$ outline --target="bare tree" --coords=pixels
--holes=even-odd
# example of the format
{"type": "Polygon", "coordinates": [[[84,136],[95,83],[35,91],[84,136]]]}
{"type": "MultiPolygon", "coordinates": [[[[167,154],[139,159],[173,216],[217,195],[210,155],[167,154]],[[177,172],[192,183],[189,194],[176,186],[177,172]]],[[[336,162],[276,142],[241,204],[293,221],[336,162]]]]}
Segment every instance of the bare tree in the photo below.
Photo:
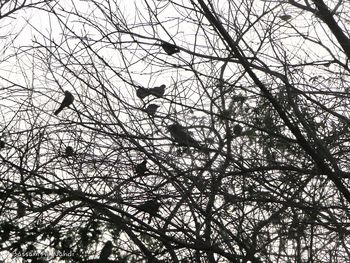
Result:
{"type": "MultiPolygon", "coordinates": [[[[16,55],[20,70],[26,84],[6,87],[10,107],[1,107],[3,118],[3,137],[0,145],[2,217],[0,234],[2,255],[10,258],[17,255],[33,262],[41,262],[66,259],[75,262],[245,262],[342,262],[349,258],[348,217],[349,189],[348,150],[349,67],[350,43],[348,30],[350,5],[345,1],[252,1],[128,1],[90,1],[81,2],[67,1],[49,3],[39,11],[50,19],[46,30],[39,30],[36,24],[32,24],[32,46],[19,46],[16,55]]],[[[8,77],[7,83],[16,83],[8,77]]]]}

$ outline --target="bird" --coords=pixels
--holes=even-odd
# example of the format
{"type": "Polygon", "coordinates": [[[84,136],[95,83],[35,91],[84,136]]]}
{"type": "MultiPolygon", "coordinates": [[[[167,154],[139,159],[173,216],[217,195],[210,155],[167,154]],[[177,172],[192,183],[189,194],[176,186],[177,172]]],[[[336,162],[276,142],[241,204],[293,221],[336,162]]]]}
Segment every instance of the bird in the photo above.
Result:
{"type": "Polygon", "coordinates": [[[242,134],[242,130],[243,130],[241,125],[237,124],[233,127],[233,130],[234,134],[238,136],[242,134]]]}
{"type": "Polygon", "coordinates": [[[161,205],[161,204],[156,201],[158,200],[152,199],[150,200],[148,200],[142,204],[138,205],[137,208],[140,211],[145,212],[153,216],[156,215],[161,205]]]}
{"type": "Polygon", "coordinates": [[[0,141],[0,149],[5,148],[5,141],[1,140],[0,141]]]}
{"type": "Polygon", "coordinates": [[[17,202],[17,218],[21,218],[21,217],[25,216],[26,212],[26,207],[22,202],[18,201],[17,202]]]}
{"type": "Polygon", "coordinates": [[[150,95],[151,95],[151,93],[148,89],[143,87],[139,87],[136,92],[137,97],[140,97],[138,98],[143,99],[150,95]]]}
{"type": "Polygon", "coordinates": [[[172,125],[167,126],[167,128],[171,135],[174,140],[181,146],[190,146],[198,148],[202,147],[201,146],[189,133],[185,131],[184,127],[177,123],[170,124],[172,125]]]}
{"type": "Polygon", "coordinates": [[[153,117],[154,116],[156,112],[159,107],[159,105],[153,104],[149,104],[145,110],[145,112],[153,117]]]}
{"type": "Polygon", "coordinates": [[[110,256],[112,253],[112,251],[113,245],[111,241],[107,241],[102,249],[100,253],[100,260],[102,260],[107,261],[110,256]]]}
{"type": "Polygon", "coordinates": [[[292,18],[292,16],[287,14],[283,14],[285,15],[280,15],[279,18],[284,21],[287,21],[292,18]]]}
{"type": "Polygon", "coordinates": [[[69,91],[65,91],[64,93],[65,95],[63,100],[60,106],[54,113],[54,115],[58,115],[64,108],[68,107],[73,103],[74,99],[74,97],[69,91]]]}
{"type": "Polygon", "coordinates": [[[150,90],[153,95],[159,98],[162,98],[165,92],[166,85],[162,84],[161,86],[158,86],[151,89],[150,90]]]}
{"type": "Polygon", "coordinates": [[[67,146],[65,150],[65,153],[67,157],[73,156],[74,154],[74,150],[71,146],[67,146]]]}
{"type": "Polygon", "coordinates": [[[144,176],[146,171],[148,170],[146,166],[147,162],[147,160],[143,160],[142,162],[136,165],[135,170],[136,174],[139,176],[144,176]]]}
{"type": "Polygon", "coordinates": [[[162,42],[161,46],[163,49],[167,54],[168,55],[172,55],[181,51],[179,49],[176,45],[163,41],[162,42]]]}
{"type": "Polygon", "coordinates": [[[149,215],[148,225],[151,221],[153,216],[156,216],[158,212],[161,205],[161,204],[156,201],[158,200],[152,199],[150,200],[148,200],[142,204],[138,205],[137,208],[139,211],[133,215],[139,214],[137,213],[141,212],[145,212],[149,214],[150,216],[149,215]]]}

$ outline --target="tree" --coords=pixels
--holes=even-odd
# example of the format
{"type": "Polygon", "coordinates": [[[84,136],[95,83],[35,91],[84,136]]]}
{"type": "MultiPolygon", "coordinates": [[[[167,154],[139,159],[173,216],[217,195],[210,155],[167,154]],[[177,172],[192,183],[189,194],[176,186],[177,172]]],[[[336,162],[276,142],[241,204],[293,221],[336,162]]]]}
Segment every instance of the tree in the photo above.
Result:
{"type": "MultiPolygon", "coordinates": [[[[80,3],[61,1],[42,11],[52,20],[49,30],[33,30],[33,45],[19,47],[15,54],[19,65],[29,65],[32,71],[23,70],[23,80],[32,80],[20,84],[28,93],[5,86],[11,97],[11,107],[1,106],[4,146],[0,150],[2,180],[0,187],[0,195],[3,202],[0,236],[3,244],[1,255],[11,256],[22,251],[54,251],[45,260],[63,260],[95,262],[107,240],[113,243],[113,254],[106,260],[113,262],[341,262],[349,258],[348,218],[349,192],[348,146],[349,68],[349,5],[343,1],[181,1],[135,1],[135,5],[106,0],[100,1],[91,0],[80,3]],[[196,147],[181,145],[167,127],[177,122],[196,147]],[[64,90],[72,91],[75,103],[55,117],[53,113],[60,105],[64,90]],[[140,212],[140,206],[149,200],[154,201],[160,211],[140,212]],[[176,53],[164,52],[164,43],[175,43],[176,53]],[[150,91],[162,85],[166,87],[164,94],[157,96],[150,91]],[[149,105],[160,105],[152,116],[145,111],[149,105]],[[68,145],[74,146],[74,154],[68,158],[64,153],[68,145]],[[136,166],[147,162],[147,172],[136,172],[136,166]],[[18,217],[18,204],[25,206],[25,215],[18,217]],[[209,149],[205,153],[198,148],[209,149]]],[[[6,83],[13,83],[10,75],[6,83]]]]}

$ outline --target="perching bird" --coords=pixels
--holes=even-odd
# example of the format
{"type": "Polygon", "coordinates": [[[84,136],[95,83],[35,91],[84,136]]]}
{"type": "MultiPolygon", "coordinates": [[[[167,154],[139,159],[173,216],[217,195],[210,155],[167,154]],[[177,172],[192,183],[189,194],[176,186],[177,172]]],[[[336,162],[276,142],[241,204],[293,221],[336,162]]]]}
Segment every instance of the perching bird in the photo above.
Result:
{"type": "Polygon", "coordinates": [[[138,98],[143,99],[148,96],[152,94],[151,93],[148,89],[141,87],[139,87],[136,92],[137,97],[140,97],[138,98]]]}
{"type": "Polygon", "coordinates": [[[73,95],[68,91],[65,91],[65,96],[60,106],[54,113],[54,115],[58,115],[64,108],[68,107],[73,103],[74,99],[73,95]]]}
{"type": "Polygon", "coordinates": [[[153,117],[154,116],[156,112],[159,107],[159,105],[153,104],[149,104],[145,110],[145,112],[153,117]]]}
{"type": "Polygon", "coordinates": [[[181,146],[192,146],[197,148],[201,148],[200,144],[186,131],[185,130],[180,124],[176,123],[173,124],[168,126],[167,127],[167,128],[171,135],[174,140],[181,146]]]}
{"type": "Polygon", "coordinates": [[[0,140],[0,149],[5,148],[5,142],[2,140],[0,140]]]}
{"type": "Polygon", "coordinates": [[[287,21],[292,18],[292,16],[287,14],[286,14],[279,16],[280,19],[284,21],[287,21]]]}
{"type": "Polygon", "coordinates": [[[163,41],[162,42],[161,46],[165,52],[169,55],[172,55],[181,51],[179,49],[176,45],[163,41]]]}
{"type": "Polygon", "coordinates": [[[102,260],[107,261],[111,254],[112,254],[112,250],[113,246],[111,241],[107,241],[102,249],[100,253],[100,260],[102,260]]]}
{"type": "Polygon", "coordinates": [[[150,90],[153,95],[159,98],[162,98],[165,92],[165,90],[166,86],[163,84],[160,86],[158,86],[151,89],[150,90]]]}
{"type": "Polygon", "coordinates": [[[26,207],[22,202],[18,201],[17,202],[17,218],[21,218],[21,217],[25,216],[26,212],[26,207]]]}
{"type": "Polygon", "coordinates": [[[133,215],[139,214],[137,213],[141,212],[145,212],[149,214],[149,218],[148,223],[149,225],[151,223],[152,217],[156,216],[158,212],[161,205],[161,204],[156,201],[158,200],[152,199],[150,200],[148,200],[144,203],[137,206],[137,208],[139,211],[133,215]]]}
{"type": "Polygon", "coordinates": [[[139,176],[144,176],[146,171],[147,171],[147,166],[146,168],[147,160],[145,160],[140,163],[136,165],[135,170],[136,174],[139,176]]]}
{"type": "Polygon", "coordinates": [[[152,199],[150,200],[148,200],[144,203],[137,206],[138,210],[148,213],[152,216],[156,215],[161,205],[161,204],[156,201],[158,200],[152,199]]]}
{"type": "Polygon", "coordinates": [[[66,157],[69,157],[74,155],[74,150],[71,146],[67,146],[65,150],[66,157]]]}
{"type": "Polygon", "coordinates": [[[238,136],[241,135],[242,131],[243,130],[241,125],[237,124],[233,127],[233,130],[234,134],[238,136]]]}

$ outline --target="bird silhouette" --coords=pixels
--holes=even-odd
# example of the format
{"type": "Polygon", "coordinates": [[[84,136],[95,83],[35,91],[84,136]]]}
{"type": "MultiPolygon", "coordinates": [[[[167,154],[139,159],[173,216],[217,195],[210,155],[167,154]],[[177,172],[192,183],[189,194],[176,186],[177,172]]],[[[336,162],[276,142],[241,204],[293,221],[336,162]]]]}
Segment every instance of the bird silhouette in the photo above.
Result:
{"type": "Polygon", "coordinates": [[[181,51],[179,49],[176,45],[163,41],[162,42],[161,46],[163,49],[167,54],[168,55],[172,55],[181,51]]]}
{"type": "Polygon", "coordinates": [[[136,92],[137,97],[140,97],[138,98],[143,99],[150,95],[151,95],[151,93],[148,89],[141,87],[139,87],[136,92]]]}
{"type": "Polygon", "coordinates": [[[64,108],[68,107],[72,104],[74,100],[74,96],[68,91],[65,91],[65,95],[63,100],[60,106],[54,113],[54,115],[58,115],[64,108]]]}
{"type": "Polygon", "coordinates": [[[139,176],[144,176],[146,171],[148,170],[146,166],[147,162],[147,160],[143,160],[142,162],[136,165],[135,170],[136,174],[139,176]]]}
{"type": "Polygon", "coordinates": [[[102,249],[100,253],[100,260],[102,260],[106,262],[112,253],[112,251],[113,245],[111,241],[107,241],[102,249]]]}
{"type": "Polygon", "coordinates": [[[24,216],[25,216],[26,212],[26,207],[22,202],[18,201],[17,202],[17,217],[20,218],[24,216]]]}
{"type": "Polygon", "coordinates": [[[162,204],[158,203],[156,199],[150,199],[152,200],[147,200],[147,201],[141,204],[136,207],[139,211],[134,214],[134,216],[138,214],[140,212],[144,212],[149,214],[149,217],[148,224],[151,222],[152,218],[152,217],[156,216],[158,212],[161,205],[162,204]]]}
{"type": "Polygon", "coordinates": [[[234,134],[238,136],[242,134],[242,130],[243,130],[242,126],[238,124],[236,124],[235,126],[234,124],[233,130],[234,134]]]}
{"type": "Polygon", "coordinates": [[[284,21],[287,21],[292,18],[292,16],[287,14],[283,14],[285,15],[280,15],[279,18],[284,21]]]}
{"type": "Polygon", "coordinates": [[[0,141],[0,149],[5,148],[5,141],[1,140],[0,141]]]}
{"type": "Polygon", "coordinates": [[[145,110],[145,112],[153,117],[154,116],[156,112],[159,107],[159,105],[153,104],[149,104],[145,110]]]}
{"type": "Polygon", "coordinates": [[[177,123],[174,123],[174,124],[167,126],[167,128],[171,135],[174,140],[181,146],[190,146],[198,148],[202,147],[201,146],[187,131],[185,131],[184,127],[177,123]]]}
{"type": "Polygon", "coordinates": [[[156,201],[158,200],[152,199],[150,200],[148,200],[144,203],[137,206],[138,210],[142,211],[143,212],[149,213],[151,215],[156,215],[161,205],[161,204],[156,201]]]}
{"type": "Polygon", "coordinates": [[[165,92],[166,85],[162,84],[161,86],[158,86],[151,89],[150,90],[153,95],[159,98],[162,98],[165,92]]]}
{"type": "Polygon", "coordinates": [[[74,155],[74,150],[71,146],[67,146],[65,150],[65,153],[66,157],[69,157],[74,155]]]}
{"type": "Polygon", "coordinates": [[[140,211],[135,214],[135,215],[139,213],[140,212],[145,212],[149,214],[149,216],[148,225],[151,221],[152,217],[156,216],[158,212],[161,205],[162,204],[158,203],[156,199],[150,199],[152,200],[148,200],[142,204],[138,205],[137,208],[140,211]]]}

